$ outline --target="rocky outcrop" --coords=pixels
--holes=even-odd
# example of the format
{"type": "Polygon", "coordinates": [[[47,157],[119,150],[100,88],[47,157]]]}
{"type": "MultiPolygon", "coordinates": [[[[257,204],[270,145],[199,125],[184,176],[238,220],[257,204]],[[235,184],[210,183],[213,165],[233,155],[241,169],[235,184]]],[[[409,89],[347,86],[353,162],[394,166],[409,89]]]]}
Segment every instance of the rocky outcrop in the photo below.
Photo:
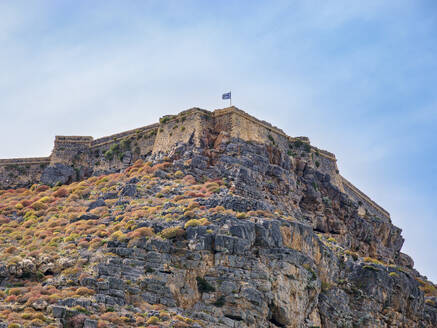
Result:
{"type": "MultiPolygon", "coordinates": [[[[317,154],[300,143],[291,144],[284,150],[278,140],[269,144],[252,142],[210,129],[187,139],[186,143],[178,143],[164,152],[155,152],[119,173],[95,177],[63,187],[33,186],[30,190],[0,191],[5,203],[0,205],[0,322],[53,327],[240,327],[244,328],[285,327],[437,327],[437,294],[435,286],[415,270],[413,260],[401,251],[403,240],[400,229],[394,226],[387,216],[376,216],[374,211],[362,211],[362,205],[339,186],[337,174],[317,164],[317,154]]],[[[48,185],[72,182],[72,168],[56,165],[45,170],[43,176],[48,185]]]]}
{"type": "Polygon", "coordinates": [[[76,179],[76,174],[75,170],[71,167],[63,164],[58,163],[54,165],[46,167],[42,174],[41,179],[41,183],[51,186],[58,184],[60,185],[70,183],[76,179]]]}

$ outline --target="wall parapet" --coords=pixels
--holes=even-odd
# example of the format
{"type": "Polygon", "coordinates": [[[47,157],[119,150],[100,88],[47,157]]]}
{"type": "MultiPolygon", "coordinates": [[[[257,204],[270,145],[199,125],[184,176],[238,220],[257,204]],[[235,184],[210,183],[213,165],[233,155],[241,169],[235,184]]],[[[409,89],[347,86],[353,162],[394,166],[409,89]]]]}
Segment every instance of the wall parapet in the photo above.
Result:
{"type": "Polygon", "coordinates": [[[312,145],[311,144],[311,148],[321,156],[322,156],[334,161],[337,161],[335,154],[334,154],[330,152],[319,148],[312,145]]]}
{"type": "Polygon", "coordinates": [[[356,187],[350,182],[345,178],[341,175],[342,182],[345,188],[346,193],[349,190],[354,193],[357,198],[361,199],[361,200],[365,206],[366,202],[371,207],[378,213],[382,215],[386,218],[390,220],[390,213],[383,208],[371,199],[363,192],[356,187]]]}
{"type": "Polygon", "coordinates": [[[284,131],[276,127],[265,121],[261,120],[258,119],[250,115],[234,106],[232,106],[227,108],[222,109],[218,109],[213,112],[214,117],[220,117],[224,115],[235,114],[240,116],[248,120],[269,130],[287,138],[290,138],[286,135],[284,131]]]}
{"type": "Polygon", "coordinates": [[[55,136],[55,143],[89,143],[93,141],[93,137],[89,136],[55,136]]]}
{"type": "Polygon", "coordinates": [[[154,123],[156,124],[149,125],[134,129],[118,133],[108,136],[103,137],[93,140],[91,144],[91,148],[99,147],[106,144],[111,143],[120,139],[139,133],[144,133],[159,128],[159,123],[154,123]]]}
{"type": "Polygon", "coordinates": [[[41,164],[46,164],[50,162],[50,157],[36,157],[32,158],[20,158],[4,159],[0,159],[0,166],[14,165],[41,164]]]}

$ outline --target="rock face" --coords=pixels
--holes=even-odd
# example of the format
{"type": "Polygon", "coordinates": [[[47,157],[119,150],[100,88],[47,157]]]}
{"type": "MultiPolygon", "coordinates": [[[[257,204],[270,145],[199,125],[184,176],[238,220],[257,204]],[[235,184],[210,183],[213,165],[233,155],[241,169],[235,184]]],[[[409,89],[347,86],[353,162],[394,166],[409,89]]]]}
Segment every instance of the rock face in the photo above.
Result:
{"type": "Polygon", "coordinates": [[[65,184],[70,183],[75,180],[75,176],[76,174],[73,168],[63,164],[57,163],[53,166],[49,166],[46,168],[44,170],[41,177],[41,182],[46,185],[53,186],[57,184],[65,184]]]}
{"type": "MultiPolygon", "coordinates": [[[[271,327],[437,327],[437,294],[435,286],[413,268],[412,258],[400,252],[403,242],[401,232],[376,205],[363,211],[362,195],[355,191],[354,198],[341,187],[337,175],[319,163],[317,153],[299,143],[290,143],[285,151],[278,142],[264,143],[252,142],[212,131],[198,136],[200,143],[185,142],[153,154],[118,173],[92,178],[63,187],[34,187],[31,191],[1,192],[0,238],[3,247],[0,265],[0,323],[59,327],[271,327]],[[25,236],[34,235],[35,243],[26,242],[13,232],[19,227],[25,236]]],[[[66,167],[47,168],[43,175],[50,186],[70,175],[66,167]]]]}

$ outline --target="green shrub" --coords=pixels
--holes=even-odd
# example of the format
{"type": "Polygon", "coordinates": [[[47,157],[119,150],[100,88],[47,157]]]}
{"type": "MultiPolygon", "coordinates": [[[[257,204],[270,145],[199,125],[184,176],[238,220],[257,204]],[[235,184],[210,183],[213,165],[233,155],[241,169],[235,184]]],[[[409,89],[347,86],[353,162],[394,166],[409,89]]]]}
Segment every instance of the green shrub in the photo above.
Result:
{"type": "Polygon", "coordinates": [[[196,277],[197,285],[198,289],[200,293],[204,293],[214,292],[215,290],[215,288],[207,282],[204,278],[200,277],[196,277]]]}
{"type": "Polygon", "coordinates": [[[321,283],[321,287],[322,291],[327,291],[332,288],[332,284],[328,283],[329,282],[322,281],[321,283]]]}
{"type": "Polygon", "coordinates": [[[172,115],[169,115],[162,117],[159,122],[162,124],[165,124],[170,121],[173,116],[172,115]]]}
{"type": "Polygon", "coordinates": [[[225,303],[225,297],[223,296],[221,296],[212,304],[217,307],[222,307],[225,303]]]}
{"type": "Polygon", "coordinates": [[[301,147],[303,144],[304,143],[300,140],[296,140],[293,144],[294,147],[297,148],[301,148],[301,147]]]}
{"type": "Polygon", "coordinates": [[[114,154],[109,150],[107,150],[104,154],[105,159],[109,161],[113,159],[114,158],[114,154]]]}
{"type": "Polygon", "coordinates": [[[120,142],[120,146],[122,150],[128,150],[130,148],[131,140],[129,139],[124,139],[120,142]]]}

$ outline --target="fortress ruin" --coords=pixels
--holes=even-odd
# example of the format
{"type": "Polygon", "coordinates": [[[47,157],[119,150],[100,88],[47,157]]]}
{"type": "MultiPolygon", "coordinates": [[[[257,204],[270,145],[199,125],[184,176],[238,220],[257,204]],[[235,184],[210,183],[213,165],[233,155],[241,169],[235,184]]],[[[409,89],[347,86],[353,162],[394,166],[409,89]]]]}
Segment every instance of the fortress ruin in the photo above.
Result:
{"type": "Polygon", "coordinates": [[[49,157],[10,159],[0,159],[0,188],[4,189],[28,186],[40,182],[44,171],[57,165],[63,165],[71,168],[76,174],[75,180],[80,180],[87,176],[119,171],[127,167],[139,159],[143,159],[150,155],[170,152],[177,144],[190,143],[197,147],[210,147],[212,143],[218,140],[237,138],[249,142],[256,142],[273,146],[293,157],[290,151],[290,145],[297,144],[307,149],[311,156],[310,165],[315,165],[320,172],[330,175],[332,183],[348,195],[351,199],[359,204],[361,211],[366,211],[384,220],[390,220],[390,214],[348,181],[340,175],[337,167],[335,155],[311,145],[308,137],[289,137],[281,130],[264,121],[259,120],[233,106],[227,108],[209,111],[198,108],[193,108],[182,112],[177,115],[170,115],[162,117],[158,123],[96,139],[90,136],[56,136],[52,152],[49,157]]]}

